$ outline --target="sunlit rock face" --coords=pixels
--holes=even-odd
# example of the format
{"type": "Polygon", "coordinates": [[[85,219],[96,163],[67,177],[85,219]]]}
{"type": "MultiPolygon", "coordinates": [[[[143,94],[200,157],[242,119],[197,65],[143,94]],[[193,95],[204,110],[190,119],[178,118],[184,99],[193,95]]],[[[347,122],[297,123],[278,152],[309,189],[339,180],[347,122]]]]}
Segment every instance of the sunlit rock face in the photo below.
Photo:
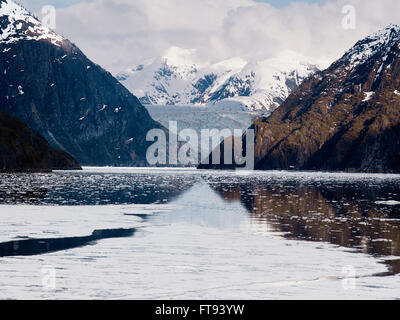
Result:
{"type": "Polygon", "coordinates": [[[145,165],[147,148],[146,135],[149,130],[162,127],[157,122],[153,121],[141,103],[109,73],[88,59],[74,44],[58,35],[43,25],[26,10],[10,0],[1,0],[0,5],[0,72],[2,76],[0,84],[0,108],[12,116],[21,120],[34,130],[39,132],[53,147],[66,151],[75,157],[83,165],[145,165]]]}
{"type": "Polygon", "coordinates": [[[400,26],[391,25],[377,33],[360,41],[341,58],[324,71],[318,73],[303,82],[297,90],[268,118],[262,117],[255,122],[252,127],[255,131],[255,157],[256,169],[340,170],[366,172],[400,172],[400,47],[400,26]]]}

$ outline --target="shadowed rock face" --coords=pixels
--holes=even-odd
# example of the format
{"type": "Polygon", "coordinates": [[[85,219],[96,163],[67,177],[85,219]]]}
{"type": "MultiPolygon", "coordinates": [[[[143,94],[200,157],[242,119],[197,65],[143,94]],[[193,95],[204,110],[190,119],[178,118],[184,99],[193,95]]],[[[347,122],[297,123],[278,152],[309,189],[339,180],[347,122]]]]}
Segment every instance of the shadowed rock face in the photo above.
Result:
{"type": "Polygon", "coordinates": [[[26,172],[47,171],[59,169],[65,170],[70,169],[81,169],[79,163],[71,156],[65,152],[53,149],[44,138],[32,130],[20,121],[12,118],[0,110],[0,172],[12,172],[21,171],[26,172]]]}
{"type": "MultiPolygon", "coordinates": [[[[146,134],[150,129],[163,127],[150,117],[147,111],[131,93],[126,89],[109,73],[89,60],[76,46],[45,28],[22,8],[20,14],[14,16],[3,14],[0,18],[0,37],[9,34],[10,26],[14,26],[11,34],[5,40],[0,38],[0,108],[12,116],[24,122],[32,129],[39,132],[53,147],[69,152],[83,165],[121,165],[138,166],[147,164],[145,157],[147,148],[150,144],[146,142],[146,134]],[[25,20],[18,19],[20,15],[27,16],[25,20]]],[[[12,6],[9,1],[0,1],[0,6],[12,6]]]]}
{"type": "Polygon", "coordinates": [[[255,161],[256,169],[265,170],[278,169],[317,170],[338,170],[368,172],[400,172],[400,26],[390,26],[385,29],[359,42],[339,60],[326,70],[306,79],[294,93],[268,118],[260,118],[251,126],[255,131],[255,161]]]}

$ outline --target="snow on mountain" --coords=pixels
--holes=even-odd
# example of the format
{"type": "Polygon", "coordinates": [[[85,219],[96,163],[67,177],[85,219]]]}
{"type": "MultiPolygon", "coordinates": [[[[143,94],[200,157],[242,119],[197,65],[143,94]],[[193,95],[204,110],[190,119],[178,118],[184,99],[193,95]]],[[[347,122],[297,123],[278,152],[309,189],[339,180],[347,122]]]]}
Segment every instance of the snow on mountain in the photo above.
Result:
{"type": "MultiPolygon", "coordinates": [[[[398,94],[400,87],[400,26],[390,25],[384,29],[358,42],[338,60],[325,70],[318,72],[306,79],[270,117],[257,119],[252,126],[255,132],[255,168],[259,170],[309,170],[375,172],[400,172],[400,146],[398,142],[400,134],[400,119],[399,112],[400,98],[398,94]]],[[[227,168],[222,166],[201,166],[205,168],[227,168]]]]}
{"type": "Polygon", "coordinates": [[[373,34],[357,42],[355,46],[348,50],[339,62],[349,62],[353,68],[359,65],[373,57],[378,54],[382,55],[384,60],[386,60],[388,54],[394,45],[398,45],[400,38],[400,26],[392,24],[385,28],[376,32],[373,34]]]}
{"type": "Polygon", "coordinates": [[[202,102],[217,101],[225,101],[237,102],[248,107],[250,110],[265,110],[270,111],[278,107],[290,94],[294,90],[299,86],[304,79],[319,69],[317,67],[307,62],[305,58],[293,52],[284,52],[277,58],[272,58],[261,61],[248,63],[240,72],[230,77],[222,86],[218,87],[216,91],[211,91],[209,96],[202,102]]]}
{"type": "Polygon", "coordinates": [[[212,65],[200,64],[194,61],[195,50],[188,50],[175,47],[171,47],[163,56],[146,62],[117,75],[118,79],[146,104],[167,105],[186,105],[198,102],[203,94],[211,87],[221,85],[235,73],[240,71],[245,66],[246,62],[241,59],[233,59],[212,65]]]}
{"type": "Polygon", "coordinates": [[[0,0],[0,71],[2,75],[0,83],[0,110],[23,122],[46,139],[53,148],[65,151],[74,156],[81,164],[89,165],[142,166],[147,164],[146,152],[151,143],[145,139],[147,134],[152,129],[167,130],[152,119],[137,99],[108,72],[88,59],[80,49],[45,26],[25,9],[10,0],[0,0]]]}
{"type": "Polygon", "coordinates": [[[307,59],[293,52],[285,52],[276,58],[272,58],[261,61],[246,61],[240,57],[215,63],[195,63],[195,50],[189,50],[172,47],[162,57],[148,61],[140,65],[119,74],[117,78],[140,99],[142,103],[160,105],[187,105],[194,104],[199,105],[214,104],[218,106],[239,105],[251,110],[261,110],[270,111],[278,107],[301,82],[311,74],[318,70],[316,66],[309,63],[307,59]]]}
{"type": "MultiPolygon", "coordinates": [[[[321,93],[325,96],[334,95],[332,100],[328,102],[327,107],[331,108],[347,94],[354,95],[355,90],[363,96],[362,102],[366,103],[378,96],[374,93],[379,87],[384,76],[389,73],[395,67],[394,60],[397,55],[397,51],[400,47],[400,26],[392,24],[359,41],[351,48],[338,60],[331,65],[327,70],[315,74],[314,77],[319,81],[323,80],[323,74],[330,78],[330,85],[321,93]]],[[[396,84],[393,89],[393,94],[396,91],[396,84]]]]}
{"type": "Polygon", "coordinates": [[[60,46],[64,39],[45,26],[41,24],[41,22],[33,16],[24,8],[21,5],[17,4],[11,0],[0,0],[0,43],[13,43],[19,40],[49,40],[52,44],[60,46]]]}

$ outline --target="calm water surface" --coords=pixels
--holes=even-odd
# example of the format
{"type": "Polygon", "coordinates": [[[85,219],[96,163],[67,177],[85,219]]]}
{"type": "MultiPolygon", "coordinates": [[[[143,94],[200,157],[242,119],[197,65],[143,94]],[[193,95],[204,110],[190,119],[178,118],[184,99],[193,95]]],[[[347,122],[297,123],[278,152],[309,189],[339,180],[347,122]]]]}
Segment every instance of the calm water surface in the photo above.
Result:
{"type": "MultiPolygon", "coordinates": [[[[20,174],[1,175],[0,184],[0,204],[24,204],[69,206],[139,204],[163,204],[172,202],[200,184],[207,184],[215,194],[227,203],[239,202],[247,211],[247,221],[259,231],[277,232],[287,238],[329,242],[340,246],[356,248],[365,253],[382,256],[400,256],[400,202],[400,176],[390,175],[365,175],[302,173],[255,173],[243,175],[232,172],[219,172],[184,170],[138,170],[132,173],[122,172],[88,170],[87,172],[61,172],[49,174],[36,174],[32,175],[20,174]]],[[[189,203],[186,215],[201,215],[207,219],[213,219],[212,215],[204,215],[204,212],[191,212],[189,203]]],[[[171,213],[166,217],[152,217],[152,219],[169,219],[173,221],[182,218],[182,211],[178,218],[171,213]]],[[[235,218],[235,211],[228,214],[235,218]]],[[[212,212],[212,207],[203,209],[212,212]]],[[[400,272],[397,266],[395,271],[400,272]]]]}

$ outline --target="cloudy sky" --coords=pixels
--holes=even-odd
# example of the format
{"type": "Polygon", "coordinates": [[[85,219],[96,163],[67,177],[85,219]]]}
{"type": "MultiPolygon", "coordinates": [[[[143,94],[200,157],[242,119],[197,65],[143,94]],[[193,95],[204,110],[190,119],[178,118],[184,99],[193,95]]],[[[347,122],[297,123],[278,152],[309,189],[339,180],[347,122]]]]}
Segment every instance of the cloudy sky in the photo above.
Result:
{"type": "Polygon", "coordinates": [[[57,7],[57,31],[75,43],[92,59],[114,73],[118,72],[151,58],[163,55],[172,46],[196,50],[196,60],[214,62],[234,57],[240,57],[250,60],[263,59],[279,55],[283,50],[292,50],[304,55],[312,62],[325,66],[337,59],[358,40],[391,23],[400,24],[400,0],[307,0],[301,1],[279,0],[99,0],[20,0],[29,8],[39,14],[42,5],[51,4],[57,7]],[[341,24],[346,15],[341,11],[349,5],[354,6],[356,21],[355,29],[345,29],[341,24]]]}

